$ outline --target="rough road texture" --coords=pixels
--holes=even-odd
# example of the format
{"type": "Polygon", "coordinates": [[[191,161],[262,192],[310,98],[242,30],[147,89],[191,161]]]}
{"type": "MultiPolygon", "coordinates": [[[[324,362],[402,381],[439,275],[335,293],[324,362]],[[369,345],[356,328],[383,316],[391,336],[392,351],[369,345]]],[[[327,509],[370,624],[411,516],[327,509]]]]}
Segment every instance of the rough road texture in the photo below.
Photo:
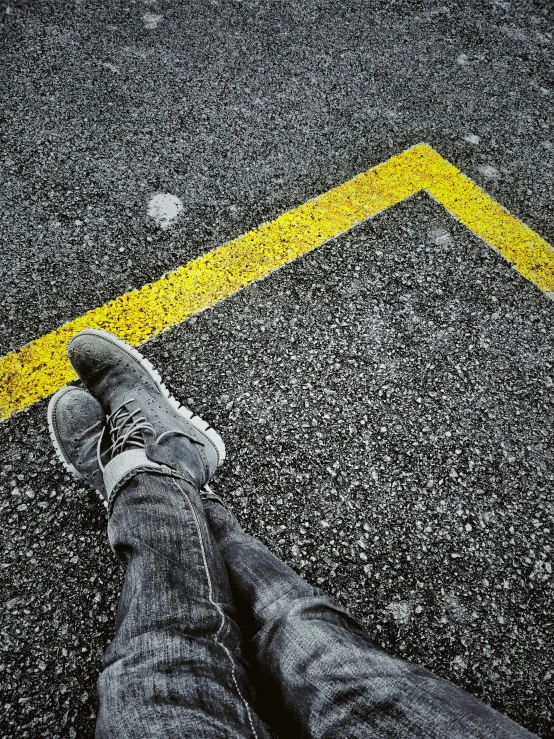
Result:
{"type": "MultiPolygon", "coordinates": [[[[422,194],[148,344],[143,351],[161,370],[175,394],[222,431],[230,456],[214,486],[230,501],[245,527],[312,582],[324,587],[363,618],[377,642],[446,676],[545,738],[554,735],[552,438],[554,413],[553,304],[422,194]]],[[[554,153],[552,8],[548,2],[387,3],[372,11],[369,3],[244,3],[17,2],[0,4],[1,314],[0,352],[4,353],[231,238],[421,140],[429,143],[541,235],[554,244],[552,178],[554,153]],[[148,201],[155,192],[173,193],[185,204],[182,217],[164,232],[147,216],[148,201]]],[[[0,737],[93,737],[99,658],[110,636],[121,574],[106,544],[104,514],[93,495],[64,474],[49,443],[45,400],[0,426],[0,505],[3,539],[0,737]]]]}

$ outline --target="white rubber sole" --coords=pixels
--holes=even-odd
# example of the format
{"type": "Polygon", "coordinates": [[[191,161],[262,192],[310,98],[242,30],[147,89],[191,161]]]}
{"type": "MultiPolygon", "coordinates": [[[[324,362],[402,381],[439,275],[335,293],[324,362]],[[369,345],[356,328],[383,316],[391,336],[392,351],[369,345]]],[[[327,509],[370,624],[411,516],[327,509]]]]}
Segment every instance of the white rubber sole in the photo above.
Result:
{"type": "Polygon", "coordinates": [[[162,394],[173,408],[198,430],[202,436],[214,446],[218,458],[217,469],[223,464],[226,456],[225,444],[220,436],[210,425],[173,397],[163,383],[160,373],[156,370],[149,360],[144,357],[136,348],[132,347],[118,337],[102,330],[92,329],[86,329],[81,333],[86,333],[101,336],[110,341],[118,345],[133,356],[148,373],[158,386],[162,394]]]}

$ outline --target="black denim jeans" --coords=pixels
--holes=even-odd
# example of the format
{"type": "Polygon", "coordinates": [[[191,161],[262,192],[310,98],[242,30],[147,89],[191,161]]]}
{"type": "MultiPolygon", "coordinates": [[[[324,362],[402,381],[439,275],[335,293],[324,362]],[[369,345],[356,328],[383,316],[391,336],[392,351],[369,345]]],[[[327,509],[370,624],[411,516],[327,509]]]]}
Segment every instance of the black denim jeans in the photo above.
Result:
{"type": "Polygon", "coordinates": [[[215,500],[203,503],[196,488],[184,479],[166,469],[159,471],[135,471],[121,482],[109,522],[109,540],[126,573],[118,610],[115,637],[107,649],[98,686],[100,705],[96,734],[98,738],[144,739],[157,738],[271,737],[261,715],[281,737],[356,738],[376,737],[485,739],[533,737],[527,731],[447,681],[411,663],[392,657],[375,646],[360,623],[330,597],[309,585],[254,538],[243,532],[234,516],[215,500]]]}

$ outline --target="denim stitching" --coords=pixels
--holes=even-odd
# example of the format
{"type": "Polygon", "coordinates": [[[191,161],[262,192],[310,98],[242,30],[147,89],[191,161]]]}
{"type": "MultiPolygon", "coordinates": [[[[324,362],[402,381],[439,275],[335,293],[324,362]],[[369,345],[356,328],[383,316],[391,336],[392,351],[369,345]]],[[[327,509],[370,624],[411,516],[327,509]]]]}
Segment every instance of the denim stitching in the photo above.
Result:
{"type": "Polygon", "coordinates": [[[237,692],[245,707],[251,729],[255,738],[259,739],[255,729],[249,705],[240,690],[236,678],[234,660],[228,648],[222,643],[218,639],[225,624],[225,617],[223,612],[219,605],[213,600],[213,588],[208,566],[204,544],[197,515],[185,491],[183,491],[175,481],[171,481],[184,496],[192,513],[199,538],[201,551],[208,584],[208,599],[216,609],[221,618],[221,622],[218,630],[214,637],[214,641],[222,647],[228,657],[231,664],[232,678],[237,692]]]}
{"type": "Polygon", "coordinates": [[[112,513],[115,500],[124,485],[136,475],[142,473],[149,473],[167,476],[185,480],[191,484],[193,484],[191,480],[170,468],[164,465],[157,468],[147,465],[135,467],[121,478],[114,487],[108,499],[108,517],[112,513]]]}

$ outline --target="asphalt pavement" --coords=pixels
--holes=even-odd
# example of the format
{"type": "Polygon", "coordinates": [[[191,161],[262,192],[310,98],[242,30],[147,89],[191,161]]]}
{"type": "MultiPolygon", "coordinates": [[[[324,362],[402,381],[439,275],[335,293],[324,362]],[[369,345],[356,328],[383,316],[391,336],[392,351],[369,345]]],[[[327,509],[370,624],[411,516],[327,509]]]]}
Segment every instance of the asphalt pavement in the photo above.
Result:
{"type": "MultiPolygon", "coordinates": [[[[173,393],[221,431],[229,456],[213,484],[249,530],[312,583],[325,589],[360,616],[379,645],[454,681],[543,738],[554,736],[552,435],[554,423],[553,302],[428,196],[421,192],[142,346],[142,351],[158,367],[173,393]]],[[[426,142],[541,236],[554,245],[553,9],[549,2],[274,2],[48,2],[0,0],[0,356],[244,233],[419,142],[426,142]],[[155,222],[152,197],[171,194],[180,204],[171,223],[155,222]]],[[[93,737],[100,657],[111,635],[122,573],[107,545],[105,516],[95,495],[65,474],[53,453],[46,422],[46,399],[0,423],[1,606],[0,737],[93,737]]]]}

